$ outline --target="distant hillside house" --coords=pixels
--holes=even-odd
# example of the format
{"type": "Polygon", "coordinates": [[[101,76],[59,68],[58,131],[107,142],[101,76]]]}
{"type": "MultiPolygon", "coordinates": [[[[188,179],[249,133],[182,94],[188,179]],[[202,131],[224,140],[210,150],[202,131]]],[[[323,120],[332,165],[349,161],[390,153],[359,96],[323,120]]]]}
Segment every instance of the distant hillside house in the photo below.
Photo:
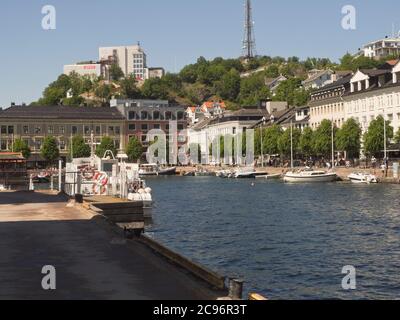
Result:
{"type": "Polygon", "coordinates": [[[363,56],[379,60],[386,57],[396,55],[400,55],[400,31],[397,36],[393,35],[392,37],[386,37],[383,39],[371,42],[363,46],[357,54],[357,56],[363,56]]]}
{"type": "Polygon", "coordinates": [[[307,90],[314,89],[319,89],[323,87],[333,83],[338,80],[352,73],[351,71],[333,71],[329,69],[327,70],[317,70],[315,69],[310,71],[308,75],[308,79],[302,82],[303,87],[307,90]]]}
{"type": "Polygon", "coordinates": [[[281,75],[279,77],[275,78],[266,78],[265,80],[265,84],[268,88],[274,97],[276,95],[276,91],[280,84],[285,81],[288,80],[285,76],[281,75]]]}

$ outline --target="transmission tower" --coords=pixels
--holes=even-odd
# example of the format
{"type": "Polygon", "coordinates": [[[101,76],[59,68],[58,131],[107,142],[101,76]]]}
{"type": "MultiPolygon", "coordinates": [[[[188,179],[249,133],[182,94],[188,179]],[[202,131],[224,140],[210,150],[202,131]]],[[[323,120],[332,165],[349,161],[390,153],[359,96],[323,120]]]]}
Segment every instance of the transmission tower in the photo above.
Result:
{"type": "Polygon", "coordinates": [[[245,26],[243,42],[243,56],[247,61],[255,56],[256,56],[256,45],[254,31],[254,22],[252,16],[252,9],[251,0],[245,0],[245,26]]]}

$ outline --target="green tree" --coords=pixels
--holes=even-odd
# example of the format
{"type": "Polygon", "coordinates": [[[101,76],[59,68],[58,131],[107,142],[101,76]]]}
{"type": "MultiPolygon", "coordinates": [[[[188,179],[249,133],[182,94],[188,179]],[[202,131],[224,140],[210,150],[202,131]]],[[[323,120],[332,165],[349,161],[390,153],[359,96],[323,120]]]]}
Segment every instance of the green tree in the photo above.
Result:
{"type": "Polygon", "coordinates": [[[400,142],[400,127],[396,133],[395,138],[394,136],[395,143],[399,144],[400,142]]]}
{"type": "Polygon", "coordinates": [[[161,79],[157,78],[152,78],[145,81],[141,89],[142,94],[145,98],[152,99],[158,99],[167,100],[169,97],[169,92],[168,87],[165,82],[161,79]]]}
{"type": "Polygon", "coordinates": [[[287,80],[280,83],[276,91],[276,93],[273,99],[276,101],[287,101],[289,105],[293,106],[297,105],[299,106],[303,105],[307,102],[308,96],[307,98],[304,89],[301,89],[302,83],[301,78],[291,78],[287,80]]]}
{"type": "Polygon", "coordinates": [[[136,99],[140,98],[140,91],[137,87],[135,76],[131,75],[129,77],[125,78],[120,81],[121,88],[121,92],[124,98],[131,99],[136,99]]]}
{"type": "Polygon", "coordinates": [[[278,140],[278,147],[280,154],[287,158],[291,157],[291,144],[292,146],[291,139],[292,134],[293,132],[293,153],[295,157],[298,154],[300,141],[301,134],[301,130],[297,129],[298,128],[293,128],[292,132],[290,128],[289,128],[283,132],[280,136],[278,140]]]}
{"type": "Polygon", "coordinates": [[[105,84],[106,83],[101,83],[96,87],[95,92],[95,94],[98,98],[102,100],[103,103],[107,103],[107,101],[111,98],[112,92],[112,90],[111,85],[105,84]]]}
{"type": "Polygon", "coordinates": [[[76,158],[86,158],[90,156],[91,155],[91,151],[90,146],[86,144],[82,136],[78,135],[72,138],[72,149],[73,157],[76,158]]]}
{"type": "Polygon", "coordinates": [[[41,156],[51,163],[53,163],[58,159],[60,155],[60,151],[59,150],[57,140],[55,137],[51,136],[47,136],[44,140],[41,150],[41,156]]]}
{"type": "Polygon", "coordinates": [[[332,150],[332,122],[329,120],[323,120],[321,124],[317,129],[314,134],[314,151],[315,155],[320,156],[322,156],[326,158],[330,158],[332,150]]]}
{"type": "Polygon", "coordinates": [[[130,161],[136,162],[141,158],[144,151],[144,149],[138,138],[136,136],[131,138],[130,139],[126,149],[126,153],[128,156],[130,161]]]}
{"type": "Polygon", "coordinates": [[[31,150],[27,144],[26,142],[21,139],[16,139],[13,143],[13,151],[18,153],[18,152],[22,153],[22,154],[25,159],[27,159],[29,158],[31,154],[31,150]]]}
{"type": "MultiPolygon", "coordinates": [[[[364,135],[364,147],[367,154],[371,156],[379,157],[382,153],[384,149],[384,119],[382,116],[378,116],[375,120],[372,121],[367,131],[364,135]]],[[[391,139],[392,139],[394,134],[393,132],[393,128],[390,124],[390,121],[386,121],[386,130],[387,144],[388,146],[391,139]]]]}
{"type": "Polygon", "coordinates": [[[114,155],[114,157],[116,157],[118,151],[114,144],[114,142],[112,138],[107,136],[104,136],[101,141],[100,145],[97,147],[96,151],[96,155],[101,158],[103,158],[106,151],[111,150],[114,155]]]}
{"type": "Polygon", "coordinates": [[[110,75],[111,80],[116,81],[117,81],[124,77],[124,74],[122,70],[117,63],[113,63],[110,67],[109,73],[110,75]]]}
{"type": "Polygon", "coordinates": [[[263,133],[263,150],[264,154],[274,155],[279,153],[279,149],[278,142],[280,137],[282,133],[282,129],[278,126],[276,124],[265,129],[263,133]]]}
{"type": "Polygon", "coordinates": [[[237,98],[240,91],[240,81],[241,81],[239,72],[234,69],[230,71],[222,77],[222,80],[216,83],[216,94],[218,94],[221,98],[226,100],[235,101],[237,98]]]}
{"type": "Polygon", "coordinates": [[[299,151],[303,156],[310,157],[313,155],[314,149],[314,144],[313,146],[314,138],[314,132],[311,128],[307,127],[308,128],[305,128],[300,138],[299,143],[299,151]]]}
{"type": "Polygon", "coordinates": [[[362,130],[359,124],[352,118],[348,119],[343,125],[341,129],[339,129],[336,135],[336,144],[337,148],[341,151],[346,151],[349,158],[355,158],[359,156],[361,147],[361,138],[362,130]]]}

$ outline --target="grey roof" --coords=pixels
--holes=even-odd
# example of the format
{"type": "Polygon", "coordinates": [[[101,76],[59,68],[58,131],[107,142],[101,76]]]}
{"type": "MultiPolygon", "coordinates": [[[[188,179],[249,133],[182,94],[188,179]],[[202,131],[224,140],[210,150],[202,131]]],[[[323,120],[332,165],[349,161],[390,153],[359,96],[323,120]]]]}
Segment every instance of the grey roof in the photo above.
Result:
{"type": "Polygon", "coordinates": [[[23,119],[37,119],[42,120],[46,119],[85,120],[125,120],[124,116],[115,108],[103,107],[81,107],[59,106],[13,106],[0,112],[0,119],[14,119],[18,118],[23,119]]]}

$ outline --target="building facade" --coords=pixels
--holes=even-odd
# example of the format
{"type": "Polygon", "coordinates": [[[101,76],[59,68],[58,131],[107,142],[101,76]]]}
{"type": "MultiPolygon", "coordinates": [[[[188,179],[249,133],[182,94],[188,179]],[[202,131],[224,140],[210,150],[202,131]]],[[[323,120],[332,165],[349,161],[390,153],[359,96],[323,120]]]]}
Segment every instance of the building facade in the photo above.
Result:
{"type": "MultiPolygon", "coordinates": [[[[112,109],[117,109],[124,117],[126,121],[126,130],[127,140],[135,136],[141,141],[144,146],[148,146],[147,137],[147,133],[151,130],[163,130],[171,139],[170,132],[170,121],[177,121],[177,130],[180,132],[187,129],[188,123],[186,115],[186,107],[178,105],[174,105],[165,100],[139,100],[115,99],[110,102],[112,109]]],[[[186,138],[178,137],[178,145],[182,145],[186,142],[186,138]]]]}
{"type": "Polygon", "coordinates": [[[64,73],[65,75],[69,75],[74,72],[81,76],[101,77],[102,73],[102,65],[99,63],[91,63],[87,64],[81,64],[65,65],[64,68],[64,73]]]}
{"type": "Polygon", "coordinates": [[[373,58],[378,60],[386,57],[400,54],[400,31],[397,36],[393,35],[380,40],[374,41],[363,46],[363,49],[358,54],[366,57],[373,58]]]}
{"type": "Polygon", "coordinates": [[[117,63],[123,72],[126,77],[132,75],[138,80],[145,80],[148,74],[147,67],[147,57],[143,49],[142,49],[139,44],[134,46],[101,47],[99,49],[99,60],[103,63],[117,63]]]}
{"type": "Polygon", "coordinates": [[[114,109],[106,108],[80,107],[52,106],[13,106],[0,112],[0,151],[13,151],[13,142],[19,138],[26,142],[31,149],[33,155],[39,154],[44,140],[47,136],[54,136],[57,140],[61,155],[64,159],[69,153],[69,147],[72,137],[76,135],[81,135],[89,145],[93,134],[95,145],[99,144],[103,136],[108,136],[112,138],[117,149],[124,150],[126,143],[125,120],[121,113],[114,109]]]}
{"type": "Polygon", "coordinates": [[[352,118],[358,122],[364,133],[368,128],[370,123],[380,115],[390,122],[396,132],[400,127],[400,61],[391,69],[382,69],[360,70],[350,79],[350,91],[344,96],[345,120],[352,118]]]}

